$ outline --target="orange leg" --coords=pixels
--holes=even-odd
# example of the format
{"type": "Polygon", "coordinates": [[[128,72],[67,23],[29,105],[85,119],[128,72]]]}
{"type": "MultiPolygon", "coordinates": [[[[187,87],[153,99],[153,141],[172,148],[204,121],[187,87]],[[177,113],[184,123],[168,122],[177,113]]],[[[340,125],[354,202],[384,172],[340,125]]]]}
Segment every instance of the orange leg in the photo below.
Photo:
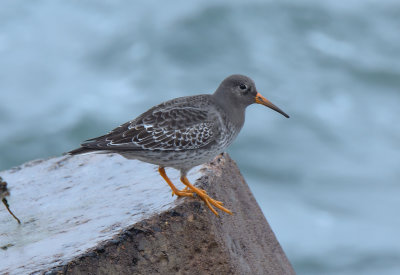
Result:
{"type": "Polygon", "coordinates": [[[223,203],[219,201],[217,201],[208,196],[204,190],[197,188],[190,183],[188,179],[184,176],[183,175],[180,179],[189,189],[197,194],[206,204],[211,211],[217,216],[219,215],[216,211],[212,206],[212,205],[221,210],[227,213],[232,215],[231,211],[223,207],[223,203]]]}
{"type": "Polygon", "coordinates": [[[181,190],[183,191],[178,190],[168,177],[166,174],[164,167],[159,167],[158,171],[159,171],[160,174],[168,184],[172,190],[172,195],[183,196],[193,196],[193,192],[191,191],[181,190]]]}

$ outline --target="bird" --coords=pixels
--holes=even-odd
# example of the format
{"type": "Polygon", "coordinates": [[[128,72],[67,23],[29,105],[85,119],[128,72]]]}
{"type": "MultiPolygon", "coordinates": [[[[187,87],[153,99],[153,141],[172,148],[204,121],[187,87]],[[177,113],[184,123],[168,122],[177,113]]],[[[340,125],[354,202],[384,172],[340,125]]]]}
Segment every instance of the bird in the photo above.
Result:
{"type": "Polygon", "coordinates": [[[21,224],[21,222],[13,213],[10,209],[9,206],[8,202],[6,198],[6,197],[10,195],[9,189],[7,187],[7,182],[3,181],[2,177],[0,177],[0,198],[1,200],[5,206],[7,210],[13,217],[18,223],[19,224],[21,224]]]}
{"type": "Polygon", "coordinates": [[[287,114],[264,97],[257,91],[254,81],[249,77],[239,74],[235,74],[224,79],[213,94],[203,94],[176,98],[162,103],[151,108],[136,118],[125,123],[104,135],[84,141],[79,148],[67,153],[71,155],[76,155],[88,153],[117,153],[128,159],[135,159],[157,165],[159,173],[172,190],[172,195],[192,197],[196,194],[215,215],[219,215],[215,208],[230,214],[234,214],[230,210],[224,207],[222,202],[211,198],[205,190],[198,188],[191,184],[187,178],[188,171],[194,167],[208,162],[221,153],[233,142],[244,125],[246,108],[253,104],[260,104],[270,108],[288,118],[287,114]],[[180,181],[186,186],[181,191],[174,185],[165,172],[165,167],[171,167],[180,171],[180,181]]]}

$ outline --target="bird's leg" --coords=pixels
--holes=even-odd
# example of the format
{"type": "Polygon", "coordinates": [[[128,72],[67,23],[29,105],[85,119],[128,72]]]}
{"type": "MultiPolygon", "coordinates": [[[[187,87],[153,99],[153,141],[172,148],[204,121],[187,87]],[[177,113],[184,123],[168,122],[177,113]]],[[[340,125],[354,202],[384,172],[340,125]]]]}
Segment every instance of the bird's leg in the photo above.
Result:
{"type": "Polygon", "coordinates": [[[168,177],[166,174],[164,167],[159,167],[158,171],[163,178],[168,184],[172,190],[172,195],[183,196],[193,196],[193,192],[192,191],[188,191],[182,190],[183,191],[178,190],[168,177]]]}
{"type": "Polygon", "coordinates": [[[208,196],[204,190],[197,188],[190,183],[186,176],[181,176],[181,180],[187,187],[198,195],[206,204],[209,209],[217,216],[219,215],[216,211],[212,206],[212,205],[221,210],[227,213],[232,215],[232,212],[221,205],[224,203],[215,200],[208,196]]]}
{"type": "Polygon", "coordinates": [[[2,201],[8,211],[16,220],[19,224],[21,224],[20,220],[15,216],[11,210],[10,211],[9,205],[5,197],[4,199],[3,197],[2,201]]]}

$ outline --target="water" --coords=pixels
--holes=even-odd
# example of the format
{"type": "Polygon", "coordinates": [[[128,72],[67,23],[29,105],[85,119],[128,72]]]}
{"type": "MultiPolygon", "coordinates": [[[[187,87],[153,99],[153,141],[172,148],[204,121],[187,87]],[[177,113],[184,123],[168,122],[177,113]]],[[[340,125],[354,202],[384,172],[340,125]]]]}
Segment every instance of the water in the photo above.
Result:
{"type": "Polygon", "coordinates": [[[75,147],[83,140],[99,135],[136,116],[154,104],[174,97],[213,91],[224,77],[233,73],[241,73],[253,77],[261,93],[290,115],[290,120],[262,106],[252,106],[248,109],[245,127],[229,151],[240,167],[277,236],[298,274],[400,274],[400,221],[398,217],[400,185],[400,124],[397,120],[400,116],[400,1],[246,1],[177,1],[173,4],[156,1],[137,2],[131,1],[27,1],[2,1],[0,12],[0,171],[33,159],[59,155],[75,147]]]}

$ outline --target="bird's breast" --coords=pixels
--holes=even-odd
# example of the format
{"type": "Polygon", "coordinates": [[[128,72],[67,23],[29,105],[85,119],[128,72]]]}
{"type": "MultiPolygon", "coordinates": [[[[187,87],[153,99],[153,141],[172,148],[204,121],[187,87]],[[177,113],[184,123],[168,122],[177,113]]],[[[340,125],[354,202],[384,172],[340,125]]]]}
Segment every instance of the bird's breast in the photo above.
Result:
{"type": "Polygon", "coordinates": [[[225,150],[227,147],[231,145],[239,133],[243,125],[244,124],[240,124],[234,123],[228,119],[224,119],[224,122],[222,123],[221,132],[219,135],[219,142],[218,142],[221,148],[221,150],[225,150]]]}

